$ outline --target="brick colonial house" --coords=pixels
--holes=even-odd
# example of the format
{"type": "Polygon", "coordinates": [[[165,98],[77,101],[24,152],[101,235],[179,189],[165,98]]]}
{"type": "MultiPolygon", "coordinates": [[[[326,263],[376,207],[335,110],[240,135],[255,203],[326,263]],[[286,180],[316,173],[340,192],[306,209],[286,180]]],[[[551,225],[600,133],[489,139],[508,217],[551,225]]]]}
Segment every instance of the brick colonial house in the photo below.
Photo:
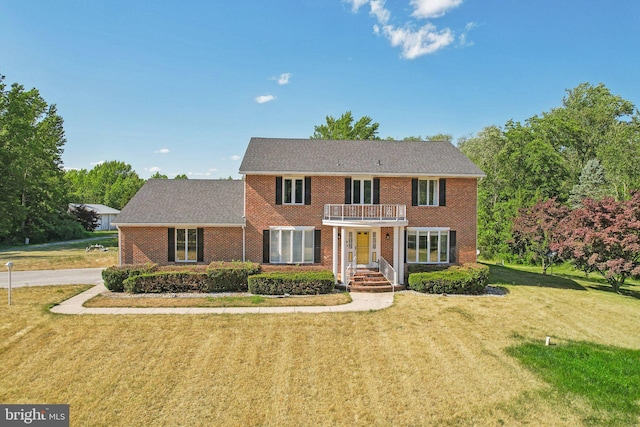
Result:
{"type": "Polygon", "coordinates": [[[149,180],[123,209],[115,221],[119,230],[121,264],[153,262],[161,265],[239,260],[276,264],[320,264],[332,270],[337,278],[348,278],[356,268],[381,268],[395,285],[404,283],[406,263],[445,264],[476,262],[477,182],[485,174],[449,142],[379,141],[352,141],[252,138],[240,167],[244,180],[149,180]]]}

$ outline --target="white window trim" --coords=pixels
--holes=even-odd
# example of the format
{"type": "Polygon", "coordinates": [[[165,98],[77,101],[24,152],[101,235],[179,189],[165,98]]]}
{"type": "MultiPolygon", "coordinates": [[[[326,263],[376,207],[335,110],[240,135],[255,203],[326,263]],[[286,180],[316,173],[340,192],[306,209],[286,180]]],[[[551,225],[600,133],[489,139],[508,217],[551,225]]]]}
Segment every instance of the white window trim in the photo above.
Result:
{"type": "Polygon", "coordinates": [[[371,204],[373,204],[374,192],[374,176],[351,176],[351,204],[358,205],[365,205],[364,200],[365,200],[364,193],[364,181],[371,181],[371,191],[370,195],[371,199],[371,204]],[[361,198],[360,202],[354,202],[354,181],[360,180],[360,194],[361,198]]]}
{"type": "Polygon", "coordinates": [[[438,258],[440,255],[440,233],[447,232],[447,256],[446,260],[433,262],[433,261],[422,262],[418,261],[419,253],[419,249],[417,246],[418,240],[416,237],[416,258],[412,260],[409,259],[408,254],[408,237],[406,242],[405,252],[407,255],[407,263],[412,264],[449,264],[450,247],[451,241],[449,231],[450,233],[451,229],[447,227],[406,227],[407,234],[410,232],[418,232],[419,235],[424,233],[428,233],[427,241],[430,241],[429,237],[431,232],[439,232],[438,243],[438,258]]]}
{"type": "MultiPolygon", "coordinates": [[[[439,178],[425,177],[418,177],[418,193],[417,198],[418,206],[429,207],[435,207],[439,206],[440,196],[440,189],[439,178]],[[420,204],[420,182],[423,181],[435,181],[435,191],[434,204],[420,204]]],[[[429,184],[427,184],[427,203],[429,200],[429,184]]]]}
{"type": "Polygon", "coordinates": [[[175,263],[197,263],[198,255],[198,234],[197,227],[178,227],[174,229],[175,235],[174,234],[175,243],[175,263]],[[179,254],[178,245],[178,230],[185,230],[185,246],[184,250],[187,257],[189,257],[188,242],[188,230],[195,230],[195,244],[195,259],[178,259],[178,252],[179,254]]]}
{"type": "MultiPolygon", "coordinates": [[[[271,246],[273,235],[274,232],[287,231],[311,231],[317,229],[313,226],[269,226],[270,234],[269,240],[270,238],[269,261],[270,264],[290,264],[289,262],[280,260],[274,261],[271,256],[272,251],[271,246]]],[[[303,261],[295,262],[295,264],[313,264],[314,262],[313,255],[311,261],[304,261],[305,238],[305,234],[303,232],[302,237],[302,255],[303,261]]],[[[312,232],[312,248],[315,246],[315,241],[313,241],[315,237],[312,232]]],[[[278,251],[281,255],[282,253],[281,246],[278,251]]],[[[282,245],[281,239],[279,239],[280,245],[282,245]]],[[[291,250],[293,250],[293,245],[291,245],[291,250]]]]}
{"type": "Polygon", "coordinates": [[[305,205],[305,176],[283,176],[282,181],[282,205],[305,205]],[[301,202],[295,202],[295,180],[301,180],[302,184],[302,198],[301,202]],[[292,182],[292,202],[286,202],[286,181],[289,180],[292,182]]]}

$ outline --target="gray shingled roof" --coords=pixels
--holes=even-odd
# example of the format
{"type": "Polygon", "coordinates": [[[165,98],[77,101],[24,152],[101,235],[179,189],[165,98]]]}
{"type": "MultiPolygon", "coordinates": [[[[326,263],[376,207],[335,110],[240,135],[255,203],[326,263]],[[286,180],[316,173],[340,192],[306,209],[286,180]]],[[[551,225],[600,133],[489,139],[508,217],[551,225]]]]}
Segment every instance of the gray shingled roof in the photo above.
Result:
{"type": "Polygon", "coordinates": [[[384,176],[426,175],[444,177],[450,176],[469,177],[481,177],[485,174],[451,143],[444,141],[386,141],[286,139],[274,138],[251,138],[240,169],[240,174],[259,174],[302,173],[311,175],[316,174],[362,174],[384,176]]]}
{"type": "Polygon", "coordinates": [[[240,225],[244,223],[243,214],[243,206],[244,188],[243,181],[237,180],[199,180],[152,179],[147,181],[117,216],[114,223],[119,225],[136,224],[166,224],[240,225]]]}

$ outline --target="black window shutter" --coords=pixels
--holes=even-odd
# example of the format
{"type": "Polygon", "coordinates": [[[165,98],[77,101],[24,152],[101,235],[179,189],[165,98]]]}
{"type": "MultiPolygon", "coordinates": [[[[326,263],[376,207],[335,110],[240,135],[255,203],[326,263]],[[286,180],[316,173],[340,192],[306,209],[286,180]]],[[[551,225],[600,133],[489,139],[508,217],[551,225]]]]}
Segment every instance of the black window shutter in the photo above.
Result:
{"type": "Polygon", "coordinates": [[[439,182],[439,206],[446,206],[446,179],[440,179],[439,182]]]}
{"type": "Polygon", "coordinates": [[[321,255],[321,230],[317,229],[315,230],[314,231],[314,263],[320,263],[322,262],[321,255]]]}
{"type": "Polygon", "coordinates": [[[175,262],[175,228],[168,228],[168,261],[171,262],[175,262]]]}
{"type": "Polygon", "coordinates": [[[203,262],[204,260],[204,229],[202,228],[197,228],[197,262],[203,262]]]}
{"type": "Polygon", "coordinates": [[[408,235],[407,230],[403,230],[402,232],[404,236],[404,263],[407,263],[407,259],[408,239],[408,235]]]}
{"type": "Polygon", "coordinates": [[[418,206],[418,179],[414,178],[413,180],[412,178],[412,206],[418,206]]]}
{"type": "Polygon", "coordinates": [[[306,205],[310,205],[311,203],[311,177],[305,177],[304,180],[305,193],[304,196],[304,204],[306,205]]]}
{"type": "Polygon", "coordinates": [[[449,234],[449,242],[450,248],[449,259],[449,263],[453,263],[452,264],[457,262],[456,257],[456,231],[450,231],[449,234]]]}
{"type": "Polygon", "coordinates": [[[276,205],[281,205],[282,203],[282,177],[280,176],[276,176],[276,184],[275,182],[276,190],[276,205]]]}
{"type": "Polygon", "coordinates": [[[351,191],[352,182],[351,178],[345,178],[345,204],[351,204],[351,200],[352,196],[351,191]]]}
{"type": "Polygon", "coordinates": [[[378,178],[374,178],[373,181],[373,204],[380,204],[380,179],[378,178]]]}
{"type": "Polygon", "coordinates": [[[263,230],[263,257],[262,261],[263,263],[268,264],[270,259],[270,231],[268,230],[263,230]]]}

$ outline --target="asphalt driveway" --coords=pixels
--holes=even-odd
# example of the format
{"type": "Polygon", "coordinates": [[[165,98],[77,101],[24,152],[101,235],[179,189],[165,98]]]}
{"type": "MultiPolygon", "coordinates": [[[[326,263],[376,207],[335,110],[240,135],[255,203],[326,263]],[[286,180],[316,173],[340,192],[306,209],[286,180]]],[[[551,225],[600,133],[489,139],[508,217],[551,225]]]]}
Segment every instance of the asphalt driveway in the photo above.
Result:
{"type": "MultiPolygon", "coordinates": [[[[72,284],[88,284],[95,285],[102,282],[101,272],[104,268],[86,268],[84,269],[50,270],[30,271],[14,271],[11,275],[12,287],[57,285],[72,284]]],[[[8,288],[8,272],[4,266],[1,266],[5,268],[0,268],[0,288],[8,288]]]]}

